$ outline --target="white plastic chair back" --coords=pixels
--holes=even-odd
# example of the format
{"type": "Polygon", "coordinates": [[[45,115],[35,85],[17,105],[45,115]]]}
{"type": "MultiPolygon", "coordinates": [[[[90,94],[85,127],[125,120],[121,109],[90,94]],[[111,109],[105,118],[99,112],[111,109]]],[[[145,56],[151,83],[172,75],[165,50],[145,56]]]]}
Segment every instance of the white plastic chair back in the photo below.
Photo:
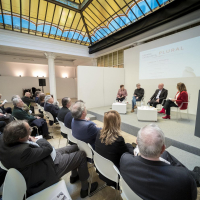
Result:
{"type": "Polygon", "coordinates": [[[64,123],[58,120],[59,124],[61,128],[61,132],[64,133],[64,125],[65,127],[64,123]]]}
{"type": "Polygon", "coordinates": [[[68,128],[65,126],[62,128],[64,129],[64,133],[67,133],[68,135],[69,142],[70,141],[74,143],[77,143],[77,139],[72,135],[72,130],[68,128]]]}
{"type": "Polygon", "coordinates": [[[50,112],[45,111],[46,114],[49,119],[49,120],[54,122],[54,118],[50,112]]]}
{"type": "Polygon", "coordinates": [[[20,172],[13,168],[12,168],[8,170],[4,183],[3,192],[3,199],[1,200],[23,200],[24,196],[25,194],[26,196],[26,183],[24,178],[20,172]]]}
{"type": "Polygon", "coordinates": [[[88,145],[88,144],[84,142],[77,139],[77,144],[80,150],[85,152],[87,157],[88,158],[93,159],[93,155],[92,151],[88,145]]]}
{"type": "Polygon", "coordinates": [[[121,195],[123,199],[124,200],[142,200],[139,196],[132,191],[132,190],[127,184],[122,177],[118,169],[114,164],[113,166],[114,168],[117,173],[119,174],[120,178],[120,182],[119,186],[120,184],[120,189],[122,190],[122,194],[121,195]]]}
{"type": "Polygon", "coordinates": [[[92,148],[90,144],[87,145],[91,148],[94,154],[94,162],[96,167],[101,174],[107,178],[117,183],[118,183],[119,178],[117,177],[119,177],[117,172],[113,169],[113,165],[114,165],[111,161],[105,158],[100,155],[94,150],[92,148]]]}
{"type": "Polygon", "coordinates": [[[7,171],[9,170],[5,167],[4,166],[0,160],[0,168],[1,168],[6,171],[7,171]]]}

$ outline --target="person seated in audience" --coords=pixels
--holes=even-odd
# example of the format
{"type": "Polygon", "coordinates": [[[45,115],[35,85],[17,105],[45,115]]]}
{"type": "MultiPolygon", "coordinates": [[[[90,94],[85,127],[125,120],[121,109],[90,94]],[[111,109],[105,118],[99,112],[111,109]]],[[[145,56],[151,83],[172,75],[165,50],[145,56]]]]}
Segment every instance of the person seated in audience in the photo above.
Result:
{"type": "Polygon", "coordinates": [[[162,110],[159,112],[157,113],[163,113],[164,115],[166,110],[166,116],[162,117],[164,119],[170,119],[170,108],[173,107],[178,107],[182,110],[183,110],[187,109],[188,105],[188,95],[186,87],[184,83],[177,83],[177,89],[178,91],[175,96],[174,99],[169,99],[164,102],[162,110]]]}
{"type": "Polygon", "coordinates": [[[52,124],[56,122],[57,122],[56,116],[57,117],[58,115],[59,109],[60,111],[59,107],[53,104],[54,102],[54,100],[52,96],[51,95],[47,95],[46,97],[45,95],[45,103],[44,110],[52,114],[53,118],[54,118],[54,122],[51,122],[52,124]]]}
{"type": "Polygon", "coordinates": [[[145,89],[141,88],[141,86],[140,83],[136,84],[137,89],[135,89],[132,101],[132,108],[131,112],[134,112],[134,109],[137,108],[136,103],[136,101],[141,101],[144,95],[144,90],[145,89]]]}
{"type": "Polygon", "coordinates": [[[31,106],[31,102],[35,102],[35,100],[30,98],[31,97],[31,93],[30,92],[26,92],[25,94],[26,95],[21,98],[24,103],[29,107],[33,114],[34,112],[34,108],[35,107],[31,106]]]}
{"type": "Polygon", "coordinates": [[[164,87],[164,84],[162,83],[161,82],[158,86],[158,88],[148,102],[148,105],[149,103],[151,107],[152,106],[156,108],[157,106],[157,104],[161,104],[163,101],[164,100],[166,99],[168,94],[168,89],[167,91],[164,87]]]}
{"type": "Polygon", "coordinates": [[[71,105],[71,99],[68,97],[64,97],[62,100],[62,105],[63,107],[59,110],[58,114],[57,118],[58,116],[58,120],[64,123],[64,119],[66,114],[71,111],[69,109],[71,105]]]}
{"type": "Polygon", "coordinates": [[[41,92],[42,91],[36,91],[35,94],[35,102],[39,104],[40,104],[39,97],[39,96],[41,92]]]}
{"type": "MultiPolygon", "coordinates": [[[[12,109],[10,107],[6,107],[5,109],[3,102],[4,101],[0,101],[0,110],[2,110],[3,114],[10,113],[8,114],[12,114],[12,109]]],[[[0,94],[0,100],[2,98],[2,94],[0,94]]]]}
{"type": "MultiPolygon", "coordinates": [[[[89,175],[87,163],[86,156],[85,152],[79,150],[77,145],[67,146],[56,150],[51,146],[49,142],[43,139],[37,139],[30,136],[31,132],[31,128],[26,121],[13,121],[5,127],[3,135],[0,135],[0,159],[2,163],[7,169],[14,168],[20,171],[24,177],[26,181],[27,187],[27,196],[30,196],[56,183],[66,174],[71,171],[70,183],[74,183],[80,180],[81,182],[81,190],[80,194],[81,198],[85,198],[88,194],[88,181],[89,175]]],[[[90,192],[95,191],[98,186],[98,182],[93,182],[90,192]]]]}
{"type": "Polygon", "coordinates": [[[88,120],[90,119],[86,117],[87,115],[87,111],[84,102],[76,102],[72,107],[71,111],[73,119],[72,120],[71,126],[72,130],[72,135],[77,139],[90,144],[95,150],[95,143],[96,137],[99,132],[101,129],[102,128],[98,128],[94,122],[88,120]]]}
{"type": "Polygon", "coordinates": [[[23,110],[23,106],[24,102],[19,98],[15,98],[14,97],[13,102],[14,107],[12,115],[18,120],[27,120],[29,124],[29,125],[33,126],[37,126],[39,128],[39,132],[42,134],[45,139],[52,139],[52,136],[49,136],[49,133],[46,121],[43,119],[42,118],[30,115],[25,111],[23,110]]]}
{"type": "MultiPolygon", "coordinates": [[[[6,171],[1,168],[0,169],[0,189],[3,184],[5,179],[5,177],[7,173],[7,171],[6,171]]],[[[2,197],[0,194],[0,200],[2,199],[2,197]]]]}
{"type": "Polygon", "coordinates": [[[0,132],[3,133],[3,131],[6,125],[6,123],[4,119],[5,118],[4,114],[0,113],[0,132]]]}
{"type": "Polygon", "coordinates": [[[41,93],[40,92],[39,97],[40,106],[44,107],[45,101],[45,94],[43,93],[41,93]]]}
{"type": "MultiPolygon", "coordinates": [[[[118,112],[113,110],[112,111],[106,112],[104,115],[104,122],[103,129],[97,135],[95,143],[95,151],[103,157],[113,162],[115,166],[119,167],[120,159],[122,155],[126,152],[133,154],[133,146],[130,144],[126,144],[124,139],[121,134],[121,130],[120,128],[121,122],[121,118],[118,112]]],[[[108,179],[101,174],[98,176],[110,186],[116,186],[116,183],[108,179]]]]}
{"type": "Polygon", "coordinates": [[[120,85],[120,89],[118,91],[116,100],[119,102],[121,102],[125,100],[126,96],[128,96],[127,91],[124,87],[124,85],[120,85]]]}
{"type": "Polygon", "coordinates": [[[139,150],[139,156],[135,156],[127,153],[123,154],[120,161],[120,171],[121,175],[125,181],[134,192],[143,199],[146,200],[152,199],[157,200],[196,200],[197,196],[197,187],[196,182],[200,186],[200,167],[195,167],[193,171],[190,171],[181,163],[178,160],[165,150],[165,139],[164,134],[158,126],[154,124],[150,124],[140,129],[137,136],[137,142],[139,150]]]}

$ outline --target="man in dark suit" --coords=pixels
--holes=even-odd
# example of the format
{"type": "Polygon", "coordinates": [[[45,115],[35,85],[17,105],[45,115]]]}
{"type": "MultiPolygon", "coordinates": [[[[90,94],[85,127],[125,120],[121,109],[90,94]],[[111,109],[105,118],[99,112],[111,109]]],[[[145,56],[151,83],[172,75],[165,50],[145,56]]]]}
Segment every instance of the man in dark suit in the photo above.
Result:
{"type": "Polygon", "coordinates": [[[71,105],[71,99],[68,97],[64,97],[62,100],[62,105],[63,107],[58,111],[58,115],[57,116],[59,121],[60,121],[64,123],[64,119],[66,114],[71,111],[69,109],[71,105]]]}
{"type": "Polygon", "coordinates": [[[160,128],[154,124],[150,124],[140,129],[138,133],[137,140],[140,156],[136,156],[126,153],[122,155],[120,162],[120,172],[122,176],[125,181],[134,192],[143,199],[146,200],[152,199],[157,200],[196,200],[197,196],[197,187],[196,183],[200,184],[200,178],[199,167],[195,167],[194,171],[190,171],[184,166],[174,157],[168,153],[165,149],[165,139],[164,134],[160,128]]]}
{"type": "Polygon", "coordinates": [[[14,97],[13,102],[14,107],[12,115],[17,119],[20,120],[27,120],[29,124],[29,125],[33,126],[37,126],[38,127],[40,132],[46,140],[47,139],[52,139],[52,136],[49,136],[49,134],[47,124],[45,120],[40,118],[41,117],[37,117],[30,115],[25,111],[23,109],[24,102],[19,98],[15,98],[14,97]]]}
{"type": "MultiPolygon", "coordinates": [[[[0,136],[0,159],[2,163],[7,169],[14,168],[20,171],[24,177],[26,181],[27,187],[27,195],[30,196],[50,186],[59,181],[59,179],[67,173],[71,171],[72,173],[70,178],[70,182],[74,183],[80,179],[82,187],[80,194],[81,198],[87,197],[88,193],[88,182],[89,174],[87,164],[86,156],[85,152],[79,150],[77,145],[68,146],[55,150],[46,140],[42,139],[37,139],[30,136],[31,132],[31,128],[27,122],[23,121],[13,121],[5,127],[4,134],[0,136]]],[[[92,186],[90,192],[92,192],[97,189],[98,184],[96,181],[92,186]]]]}
{"type": "MultiPolygon", "coordinates": [[[[51,95],[47,95],[46,97],[45,95],[45,101],[44,110],[50,113],[51,113],[54,118],[54,123],[58,121],[56,119],[56,118],[58,115],[59,110],[60,110],[58,106],[56,105],[54,105],[54,100],[52,96],[51,95]]],[[[52,123],[53,125],[53,122],[51,122],[52,123]]]]}
{"type": "Polygon", "coordinates": [[[164,89],[164,84],[162,83],[161,82],[158,86],[158,88],[148,102],[150,105],[156,108],[157,104],[161,104],[163,100],[167,98],[168,92],[168,90],[164,89]]]}
{"type": "Polygon", "coordinates": [[[95,143],[96,137],[99,132],[101,129],[102,128],[98,128],[94,122],[89,121],[89,118],[86,118],[87,114],[87,110],[86,109],[85,104],[86,103],[78,101],[80,102],[76,102],[72,107],[71,114],[72,112],[72,117],[73,117],[71,125],[72,131],[73,136],[77,139],[90,144],[93,148],[94,150],[95,148],[95,143]]]}
{"type": "Polygon", "coordinates": [[[26,95],[21,98],[24,103],[28,106],[33,113],[34,113],[34,108],[35,107],[31,106],[31,102],[34,102],[35,104],[35,100],[34,100],[30,98],[31,96],[30,92],[26,92],[25,94],[26,95]]]}

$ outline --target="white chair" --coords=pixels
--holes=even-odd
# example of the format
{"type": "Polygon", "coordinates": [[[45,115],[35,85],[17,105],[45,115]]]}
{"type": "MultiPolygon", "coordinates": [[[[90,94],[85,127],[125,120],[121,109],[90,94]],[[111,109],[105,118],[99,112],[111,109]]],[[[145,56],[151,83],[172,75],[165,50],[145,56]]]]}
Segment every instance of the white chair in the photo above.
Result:
{"type": "Polygon", "coordinates": [[[118,174],[120,177],[120,181],[119,183],[121,192],[121,196],[123,200],[142,200],[136,193],[132,191],[132,190],[127,184],[122,177],[117,167],[113,165],[113,166],[115,170],[118,174]]]}
{"type": "MultiPolygon", "coordinates": [[[[68,135],[68,133],[66,133],[66,129],[64,129],[65,126],[63,122],[59,121],[57,117],[57,121],[59,122],[61,132],[64,134],[68,135]]],[[[58,149],[60,145],[60,141],[62,136],[61,134],[59,141],[59,142],[58,149]]],[[[68,144],[68,139],[67,142],[66,147],[68,144]]]]}
{"type": "Polygon", "coordinates": [[[5,167],[4,166],[0,160],[0,168],[1,168],[6,171],[7,171],[9,170],[5,167]]]}
{"type": "Polygon", "coordinates": [[[73,143],[77,144],[77,140],[72,134],[72,130],[68,128],[65,126],[63,127],[64,133],[68,135],[68,140],[72,142],[73,143]]]}
{"type": "Polygon", "coordinates": [[[25,180],[21,173],[15,169],[11,168],[8,172],[5,179],[3,190],[3,200],[23,200],[23,199],[25,195],[25,199],[30,200],[49,200],[57,196],[62,192],[67,198],[67,200],[72,200],[69,194],[65,184],[64,180],[62,180],[55,184],[33,195],[28,198],[26,198],[26,189],[27,189],[25,180]]]}
{"type": "MultiPolygon", "coordinates": [[[[118,189],[119,181],[119,177],[118,173],[114,170],[113,169],[114,164],[109,160],[105,158],[100,155],[94,150],[93,149],[89,143],[88,145],[93,152],[94,156],[93,154],[94,162],[95,166],[102,175],[111,180],[115,182],[116,184],[116,200],[119,187],[118,189]]],[[[106,187],[106,182],[102,187],[102,188],[106,187]]]]}

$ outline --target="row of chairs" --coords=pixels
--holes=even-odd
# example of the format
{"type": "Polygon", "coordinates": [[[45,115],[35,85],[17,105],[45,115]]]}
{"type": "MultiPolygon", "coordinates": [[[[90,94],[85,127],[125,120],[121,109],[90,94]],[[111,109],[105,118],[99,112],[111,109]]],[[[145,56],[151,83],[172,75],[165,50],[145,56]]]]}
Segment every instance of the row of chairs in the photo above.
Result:
{"type": "MultiPolygon", "coordinates": [[[[90,144],[86,144],[86,143],[75,138],[72,134],[72,130],[68,128],[64,125],[64,123],[59,121],[60,126],[61,128],[61,132],[62,132],[68,136],[68,142],[70,141],[77,144],[80,150],[85,152],[90,164],[94,167],[94,170],[92,170],[89,187],[90,189],[93,177],[93,173],[95,169],[96,168],[102,175],[116,183],[116,200],[118,196],[119,185],[122,192],[121,193],[121,197],[125,200],[141,200],[141,198],[131,190],[122,177],[119,171],[115,165],[109,160],[105,158],[100,155],[94,150],[93,149],[90,144]]],[[[88,193],[89,197],[95,194],[107,186],[105,182],[105,184],[99,188],[93,193],[92,194],[88,193]]],[[[87,190],[90,191],[90,190],[91,189],[87,190]]]]}

